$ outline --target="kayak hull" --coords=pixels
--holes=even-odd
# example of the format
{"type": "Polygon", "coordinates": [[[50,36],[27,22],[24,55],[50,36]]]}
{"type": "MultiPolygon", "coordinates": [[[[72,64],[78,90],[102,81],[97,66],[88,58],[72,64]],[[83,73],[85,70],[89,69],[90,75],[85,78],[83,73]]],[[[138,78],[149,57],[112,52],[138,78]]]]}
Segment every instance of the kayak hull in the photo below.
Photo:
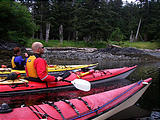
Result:
{"type": "Polygon", "coordinates": [[[135,104],[138,100],[143,94],[147,89],[151,83],[148,83],[150,84],[146,86],[136,93],[125,101],[123,102],[119,105],[115,107],[111,110],[104,113],[105,114],[100,115],[93,119],[96,120],[100,120],[108,118],[125,109],[135,104]]]}
{"type": "MultiPolygon", "coordinates": [[[[27,81],[29,82],[24,84],[6,85],[0,85],[0,96],[7,96],[15,94],[31,93],[36,92],[48,91],[53,90],[72,89],[75,87],[70,83],[65,82],[61,81],[59,82],[41,83],[31,81],[27,81]]],[[[70,76],[66,78],[66,80],[71,81],[75,80],[76,79],[83,79],[88,81],[92,83],[90,84],[96,84],[111,81],[117,79],[121,79],[126,78],[129,74],[135,70],[137,66],[132,66],[134,67],[127,67],[111,69],[101,70],[97,71],[97,70],[93,72],[80,77],[78,76],[82,73],[80,72],[72,72],[70,76]]]]}
{"type": "Polygon", "coordinates": [[[40,105],[36,105],[25,107],[19,108],[15,108],[12,112],[0,114],[0,119],[3,120],[9,119],[24,120],[35,119],[33,120],[45,119],[49,120],[56,119],[63,119],[72,120],[79,119],[77,120],[92,119],[98,120],[101,119],[106,119],[127,108],[131,106],[137,102],[137,101],[143,94],[147,89],[151,83],[152,78],[147,78],[149,79],[139,81],[135,83],[119,88],[112,90],[96,94],[87,96],[81,98],[77,98],[69,100],[62,100],[54,103],[54,104],[49,102],[49,103],[40,105]]]}

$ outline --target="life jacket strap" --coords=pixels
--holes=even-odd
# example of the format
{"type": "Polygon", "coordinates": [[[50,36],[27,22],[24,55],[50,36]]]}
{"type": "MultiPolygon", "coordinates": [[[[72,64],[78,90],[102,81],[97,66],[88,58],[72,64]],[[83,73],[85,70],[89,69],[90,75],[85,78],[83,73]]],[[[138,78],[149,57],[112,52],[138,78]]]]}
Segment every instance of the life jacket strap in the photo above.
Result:
{"type": "Polygon", "coordinates": [[[25,80],[31,81],[43,83],[46,83],[46,81],[43,81],[39,78],[28,77],[24,79],[27,79],[25,80]]]}

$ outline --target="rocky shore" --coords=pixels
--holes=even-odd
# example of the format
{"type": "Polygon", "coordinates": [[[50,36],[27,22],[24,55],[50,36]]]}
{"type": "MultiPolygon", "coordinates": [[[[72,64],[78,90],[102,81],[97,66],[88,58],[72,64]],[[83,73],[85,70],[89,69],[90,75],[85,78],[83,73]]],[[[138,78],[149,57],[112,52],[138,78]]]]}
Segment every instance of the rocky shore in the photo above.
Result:
{"type": "MultiPolygon", "coordinates": [[[[147,61],[160,60],[160,51],[158,50],[150,50],[146,49],[144,50],[133,48],[123,48],[115,46],[110,46],[110,47],[98,49],[96,48],[76,48],[72,47],[60,48],[52,48],[48,47],[44,48],[46,49],[44,56],[45,57],[57,59],[59,59],[66,60],[64,59],[71,60],[101,60],[114,61],[134,60],[147,61]]],[[[32,51],[30,48],[27,48],[27,51],[33,52],[32,51]]]]}
{"type": "MultiPolygon", "coordinates": [[[[118,46],[114,45],[111,45],[104,48],[99,49],[95,48],[77,48],[73,47],[57,48],[46,47],[45,49],[46,49],[44,56],[45,57],[49,58],[47,59],[52,59],[69,60],[98,60],[117,61],[134,60],[143,61],[147,61],[160,60],[160,50],[139,49],[129,47],[127,48],[122,48],[118,46]]],[[[5,44],[0,44],[0,56],[12,56],[12,49],[18,44],[12,43],[7,43],[5,44]],[[8,51],[10,52],[5,52],[8,51]]],[[[24,49],[31,54],[32,54],[32,50],[30,48],[26,48],[26,50],[23,46],[17,45],[24,49]]]]}

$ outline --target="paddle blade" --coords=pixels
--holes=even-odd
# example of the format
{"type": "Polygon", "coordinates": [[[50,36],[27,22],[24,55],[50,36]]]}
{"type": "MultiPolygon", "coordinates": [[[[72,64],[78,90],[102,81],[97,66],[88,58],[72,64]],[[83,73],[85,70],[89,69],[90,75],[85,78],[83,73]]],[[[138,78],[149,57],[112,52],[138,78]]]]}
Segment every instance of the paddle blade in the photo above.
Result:
{"type": "Polygon", "coordinates": [[[82,79],[76,79],[70,82],[78,89],[84,91],[89,91],[91,89],[91,85],[90,82],[87,81],[82,79]]]}

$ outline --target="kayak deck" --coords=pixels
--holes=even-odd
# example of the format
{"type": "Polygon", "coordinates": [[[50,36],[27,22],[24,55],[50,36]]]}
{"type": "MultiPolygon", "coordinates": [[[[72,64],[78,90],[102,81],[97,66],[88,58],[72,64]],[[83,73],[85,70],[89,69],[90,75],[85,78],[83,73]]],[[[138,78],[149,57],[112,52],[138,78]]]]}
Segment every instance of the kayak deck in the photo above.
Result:
{"type": "Polygon", "coordinates": [[[98,119],[96,120],[102,119],[106,119],[127,108],[131,106],[137,102],[137,101],[143,94],[147,89],[151,83],[152,78],[147,78],[149,79],[139,81],[135,83],[119,88],[112,90],[92,95],[86,96],[81,98],[77,98],[69,100],[62,100],[54,103],[52,102],[46,102],[46,104],[27,106],[29,107],[15,108],[14,110],[7,113],[0,114],[0,119],[11,119],[22,120],[20,119],[27,120],[32,119],[37,120],[42,119],[46,119],[50,120],[55,119],[64,119],[71,120],[78,119],[82,120],[87,119],[98,119]]]}

